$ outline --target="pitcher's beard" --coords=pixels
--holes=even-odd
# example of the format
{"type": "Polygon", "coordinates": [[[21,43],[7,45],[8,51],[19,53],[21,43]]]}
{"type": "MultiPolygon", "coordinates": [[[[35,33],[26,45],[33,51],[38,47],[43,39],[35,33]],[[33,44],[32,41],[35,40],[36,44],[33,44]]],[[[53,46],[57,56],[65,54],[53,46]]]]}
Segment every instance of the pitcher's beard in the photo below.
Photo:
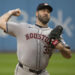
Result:
{"type": "Polygon", "coordinates": [[[44,24],[47,24],[49,22],[50,18],[49,19],[47,15],[45,16],[38,15],[38,18],[40,21],[41,22],[44,24]]]}

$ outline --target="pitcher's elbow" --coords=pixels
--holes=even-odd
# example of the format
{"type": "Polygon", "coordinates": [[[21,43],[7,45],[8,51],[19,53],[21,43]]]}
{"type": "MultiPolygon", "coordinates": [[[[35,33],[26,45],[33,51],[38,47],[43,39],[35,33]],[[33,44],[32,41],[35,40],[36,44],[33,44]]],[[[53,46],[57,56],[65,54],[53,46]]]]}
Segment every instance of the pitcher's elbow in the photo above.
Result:
{"type": "Polygon", "coordinates": [[[68,59],[70,59],[72,56],[72,54],[71,54],[66,57],[68,59]]]}

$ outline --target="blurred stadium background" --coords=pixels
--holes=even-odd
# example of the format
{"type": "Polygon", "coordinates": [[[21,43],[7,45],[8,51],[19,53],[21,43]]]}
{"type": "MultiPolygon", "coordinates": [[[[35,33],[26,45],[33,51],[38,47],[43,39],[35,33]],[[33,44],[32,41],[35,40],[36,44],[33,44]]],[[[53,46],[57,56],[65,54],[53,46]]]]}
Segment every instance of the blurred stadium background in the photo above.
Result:
{"type": "MultiPolygon", "coordinates": [[[[75,8],[74,10],[75,4],[75,0],[0,0],[0,16],[9,11],[10,10],[14,9],[19,8],[23,11],[22,12],[21,16],[17,18],[18,17],[13,17],[8,21],[21,22],[25,22],[33,24],[35,24],[35,16],[36,8],[39,3],[43,3],[45,2],[49,4],[53,7],[53,12],[51,14],[51,19],[49,23],[49,26],[53,28],[58,25],[62,25],[64,29],[63,36],[64,39],[67,44],[71,47],[72,53],[72,58],[68,60],[68,59],[63,58],[60,54],[61,53],[54,53],[50,61],[50,63],[47,68],[48,72],[52,74],[50,75],[75,75],[75,59],[74,61],[75,55],[75,33],[74,35],[75,31],[75,8]]],[[[16,54],[17,47],[16,38],[15,38],[11,36],[6,34],[0,29],[0,75],[12,75],[14,74],[14,70],[17,63],[18,62],[16,54]]]]}

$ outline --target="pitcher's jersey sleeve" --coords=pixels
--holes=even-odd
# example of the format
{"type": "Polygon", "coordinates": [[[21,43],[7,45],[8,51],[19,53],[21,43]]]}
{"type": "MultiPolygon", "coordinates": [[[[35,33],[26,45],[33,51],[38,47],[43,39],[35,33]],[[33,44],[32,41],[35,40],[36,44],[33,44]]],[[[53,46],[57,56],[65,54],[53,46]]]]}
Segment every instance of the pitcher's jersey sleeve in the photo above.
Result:
{"type": "Polygon", "coordinates": [[[16,37],[18,33],[19,35],[24,25],[25,28],[26,24],[17,23],[13,22],[7,22],[6,25],[6,33],[13,35],[10,33],[13,33],[16,37]]]}

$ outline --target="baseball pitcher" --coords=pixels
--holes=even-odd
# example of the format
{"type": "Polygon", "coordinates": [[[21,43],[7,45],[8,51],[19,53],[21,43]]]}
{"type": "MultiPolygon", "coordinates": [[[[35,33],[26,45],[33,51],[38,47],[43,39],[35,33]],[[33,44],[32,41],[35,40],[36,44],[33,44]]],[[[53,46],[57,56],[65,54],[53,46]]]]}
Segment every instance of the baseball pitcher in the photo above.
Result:
{"type": "Polygon", "coordinates": [[[0,18],[0,28],[4,30],[4,32],[5,32],[15,37],[16,37],[17,41],[17,51],[18,63],[15,70],[15,75],[49,75],[47,71],[46,72],[46,68],[48,64],[49,60],[52,55],[53,51],[56,49],[58,49],[65,58],[71,58],[71,52],[69,47],[64,41],[61,36],[63,29],[60,25],[53,29],[52,30],[49,26],[48,28],[48,23],[50,19],[50,15],[52,11],[53,10],[51,6],[46,3],[42,3],[38,5],[36,12],[36,24],[34,25],[29,24],[25,23],[20,23],[8,22],[8,21],[11,17],[12,16],[20,16],[21,12],[20,9],[11,10],[6,13],[2,16],[0,18]]]}

